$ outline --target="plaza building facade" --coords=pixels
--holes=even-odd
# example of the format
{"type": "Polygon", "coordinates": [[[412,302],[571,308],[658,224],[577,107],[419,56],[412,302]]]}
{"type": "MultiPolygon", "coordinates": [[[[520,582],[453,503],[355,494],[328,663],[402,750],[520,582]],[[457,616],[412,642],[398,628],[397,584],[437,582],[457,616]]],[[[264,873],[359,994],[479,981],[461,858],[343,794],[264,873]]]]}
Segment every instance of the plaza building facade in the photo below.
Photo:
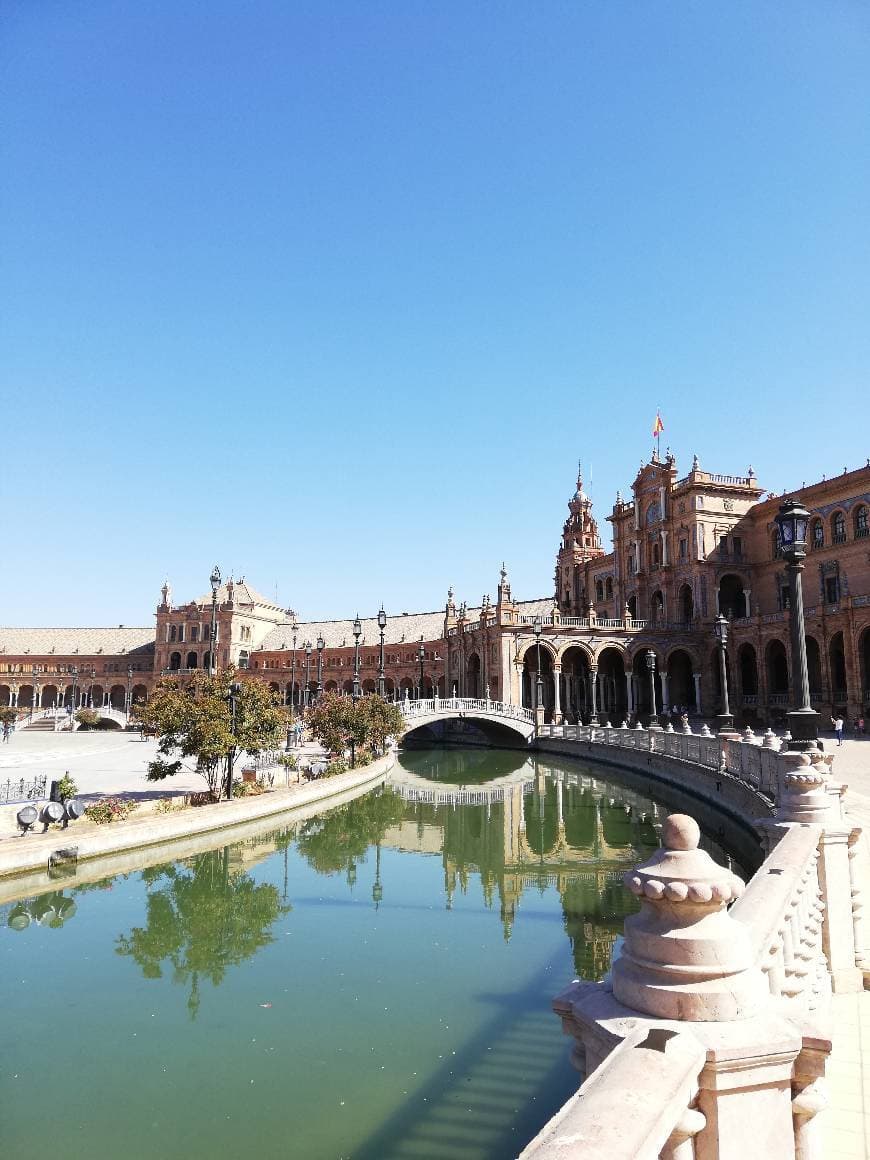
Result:
{"type": "MultiPolygon", "coordinates": [[[[696,459],[682,477],[671,453],[642,462],[625,500],[619,492],[608,514],[614,548],[605,552],[590,498],[579,474],[556,550],[553,590],[544,598],[516,600],[503,564],[492,596],[475,603],[458,602],[451,588],[443,610],[381,617],[305,621],[259,594],[244,578],[222,582],[203,596],[175,604],[169,584],[163,584],[153,626],[138,628],[0,628],[0,702],[25,713],[57,707],[106,706],[125,712],[131,701],[144,700],[162,674],[185,676],[215,664],[270,684],[283,704],[302,707],[322,690],[351,694],[356,671],[361,691],[403,697],[458,695],[544,708],[545,721],[643,720],[678,709],[712,718],[724,705],[714,621],[720,612],[728,618],[727,687],[731,710],[742,723],[783,725],[794,696],[790,641],[791,592],[774,522],[783,496],[766,493],[750,467],[744,476],[708,473],[696,459]]],[[[811,510],[810,539],[804,574],[806,645],[811,700],[824,720],[841,712],[850,722],[870,712],[870,463],[859,469],[789,491],[811,510]]]]}

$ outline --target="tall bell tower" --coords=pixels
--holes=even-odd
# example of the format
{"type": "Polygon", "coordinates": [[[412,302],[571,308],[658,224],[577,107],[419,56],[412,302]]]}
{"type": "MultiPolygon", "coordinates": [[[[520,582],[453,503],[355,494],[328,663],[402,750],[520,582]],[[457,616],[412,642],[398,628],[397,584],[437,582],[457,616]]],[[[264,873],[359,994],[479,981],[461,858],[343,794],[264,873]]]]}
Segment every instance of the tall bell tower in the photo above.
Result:
{"type": "Polygon", "coordinates": [[[585,563],[605,554],[601,546],[597,523],[592,514],[592,502],[583,489],[582,468],[579,462],[576,489],[569,502],[569,515],[564,524],[559,550],[557,554],[555,574],[555,599],[562,615],[580,616],[585,614],[588,603],[585,578],[585,563]]]}

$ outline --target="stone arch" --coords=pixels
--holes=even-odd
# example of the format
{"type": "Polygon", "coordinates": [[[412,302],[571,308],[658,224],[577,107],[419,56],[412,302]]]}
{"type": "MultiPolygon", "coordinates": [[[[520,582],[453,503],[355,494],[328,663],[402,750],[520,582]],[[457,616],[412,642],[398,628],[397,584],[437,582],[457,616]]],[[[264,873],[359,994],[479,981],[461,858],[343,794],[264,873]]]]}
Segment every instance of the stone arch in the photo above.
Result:
{"type": "Polygon", "coordinates": [[[44,707],[51,707],[59,705],[59,690],[56,684],[51,683],[42,687],[40,698],[40,704],[44,707]]]}
{"type": "Polygon", "coordinates": [[[561,667],[561,676],[560,699],[564,720],[572,724],[581,723],[591,711],[591,699],[590,686],[592,655],[586,644],[568,642],[560,651],[558,657],[561,667]]]}
{"type": "Polygon", "coordinates": [[[650,600],[649,616],[651,621],[656,622],[661,622],[665,620],[665,597],[662,589],[656,589],[653,593],[650,600]]]}
{"type": "Polygon", "coordinates": [[[694,597],[692,588],[690,584],[684,583],[680,588],[678,593],[677,604],[680,618],[684,624],[689,624],[694,618],[694,597]]]}
{"type": "Polygon", "coordinates": [[[866,709],[870,712],[870,626],[864,628],[859,638],[859,659],[862,683],[862,698],[866,709]]]}
{"type": "Polygon", "coordinates": [[[717,593],[718,597],[718,612],[726,616],[738,618],[747,614],[744,592],[745,585],[743,579],[735,573],[726,573],[720,577],[717,593]]]}
{"type": "Polygon", "coordinates": [[[525,650],[523,659],[522,682],[522,705],[528,708],[537,708],[538,686],[538,666],[540,666],[542,704],[545,722],[551,722],[554,704],[554,650],[542,640],[539,651],[535,644],[525,650]]]}
{"type": "Polygon", "coordinates": [[[125,710],[126,702],[126,690],[124,686],[120,684],[111,685],[109,696],[109,702],[112,708],[121,711],[125,710]]]}
{"type": "Polygon", "coordinates": [[[148,696],[147,685],[139,683],[133,686],[131,692],[132,703],[146,703],[148,696]]]}
{"type": "Polygon", "coordinates": [[[325,685],[325,692],[330,693],[338,693],[338,687],[337,682],[333,680],[328,680],[325,685]]]}
{"type": "Polygon", "coordinates": [[[181,653],[177,651],[171,653],[169,660],[169,667],[171,671],[178,671],[181,667],[181,653]]]}
{"type": "Polygon", "coordinates": [[[846,700],[848,688],[843,632],[839,631],[833,634],[829,642],[829,657],[831,688],[831,698],[834,703],[842,703],[846,700]]]}
{"type": "Polygon", "coordinates": [[[626,606],[632,619],[638,619],[638,606],[636,594],[632,594],[627,597],[626,606]]]}
{"type": "Polygon", "coordinates": [[[25,708],[29,709],[34,707],[34,687],[32,683],[20,685],[17,702],[19,708],[25,708]]]}
{"type": "Polygon", "coordinates": [[[198,665],[198,659],[196,651],[191,651],[187,653],[186,666],[189,669],[195,669],[198,665]]]}
{"type": "Polygon", "coordinates": [[[479,698],[484,694],[481,686],[482,672],[480,655],[475,651],[470,653],[466,659],[466,670],[465,695],[472,698],[479,698]]]}
{"type": "Polygon", "coordinates": [[[376,684],[374,680],[369,677],[362,682],[362,690],[365,695],[373,694],[376,690],[376,684]]]}
{"type": "Polygon", "coordinates": [[[757,697],[759,688],[757,657],[755,648],[751,643],[747,642],[740,645],[737,651],[737,664],[740,677],[740,689],[742,697],[757,697]]]}
{"type": "Polygon", "coordinates": [[[0,706],[6,707],[11,705],[11,687],[6,684],[0,684],[0,706]]]}
{"type": "Polygon", "coordinates": [[[845,513],[841,510],[836,510],[830,517],[831,541],[832,545],[841,544],[846,542],[846,520],[845,513]]]}
{"type": "Polygon", "coordinates": [[[618,724],[628,717],[628,698],[625,674],[626,668],[625,652],[622,648],[610,643],[601,649],[597,657],[597,693],[596,697],[599,720],[609,720],[614,724],[618,724]]]}
{"type": "Polygon", "coordinates": [[[347,680],[343,682],[342,691],[344,693],[347,695],[352,695],[353,691],[353,684],[352,680],[347,680]]]}
{"type": "Polygon", "coordinates": [[[825,543],[825,532],[823,520],[819,517],[814,517],[811,521],[810,527],[809,542],[811,550],[817,550],[823,548],[825,543]]]}
{"type": "Polygon", "coordinates": [[[687,649],[678,647],[670,650],[666,660],[666,671],[668,678],[668,696],[669,706],[687,707],[691,709],[696,709],[695,698],[695,686],[693,675],[696,670],[696,663],[687,649]]]}
{"type": "Polygon", "coordinates": [[[767,642],[765,649],[765,660],[768,691],[770,695],[779,696],[789,694],[789,679],[788,660],[785,646],[781,640],[775,638],[767,642]]]}
{"type": "Polygon", "coordinates": [[[395,691],[395,684],[393,679],[389,677],[385,677],[384,683],[385,693],[388,697],[394,695],[395,691]]]}
{"type": "Polygon", "coordinates": [[[594,653],[592,648],[583,641],[577,641],[569,639],[560,647],[555,657],[555,663],[565,666],[566,662],[566,655],[573,650],[577,650],[585,656],[587,665],[592,665],[594,658],[594,653]]]}
{"type": "MultiPolygon", "coordinates": [[[[521,644],[517,653],[516,659],[517,663],[523,663],[531,651],[533,665],[537,647],[538,647],[534,639],[530,639],[521,644]]],[[[540,642],[540,647],[543,655],[545,653],[549,654],[551,664],[556,661],[556,651],[554,646],[547,640],[542,638],[540,642]]]]}
{"type": "Polygon", "coordinates": [[[823,687],[821,657],[821,651],[817,640],[812,635],[806,635],[805,642],[807,665],[808,683],[811,699],[821,699],[823,687]]]}
{"type": "Polygon", "coordinates": [[[105,692],[104,687],[100,684],[96,683],[91,688],[91,703],[94,708],[101,708],[105,701],[105,692]]]}
{"type": "Polygon", "coordinates": [[[857,506],[853,515],[853,535],[855,539],[866,538],[870,532],[870,513],[868,513],[868,506],[862,503],[857,506]]]}

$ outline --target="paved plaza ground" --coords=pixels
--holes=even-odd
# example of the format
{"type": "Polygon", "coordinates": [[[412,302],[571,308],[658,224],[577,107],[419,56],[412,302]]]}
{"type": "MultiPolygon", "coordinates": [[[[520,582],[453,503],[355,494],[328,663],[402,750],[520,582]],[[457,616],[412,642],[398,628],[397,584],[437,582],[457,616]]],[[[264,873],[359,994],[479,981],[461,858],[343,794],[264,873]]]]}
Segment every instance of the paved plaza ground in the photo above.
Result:
{"type": "MultiPolygon", "coordinates": [[[[135,733],[91,733],[57,734],[38,731],[19,731],[0,747],[0,780],[45,773],[51,781],[69,771],[83,796],[122,794],[143,798],[205,789],[204,779],[191,770],[159,784],[146,781],[146,766],[156,755],[156,741],[141,741],[135,733]]],[[[870,990],[858,995],[837,995],[833,1001],[834,1052],[829,1067],[830,1106],[823,1123],[828,1160],[870,1160],[870,990]]],[[[839,748],[831,737],[825,737],[826,750],[835,754],[834,776],[848,785],[849,813],[870,837],[870,736],[863,738],[847,738],[839,748]]],[[[864,845],[865,892],[870,892],[870,847],[864,845]]],[[[322,751],[311,741],[296,752],[306,759],[322,751]]]]}

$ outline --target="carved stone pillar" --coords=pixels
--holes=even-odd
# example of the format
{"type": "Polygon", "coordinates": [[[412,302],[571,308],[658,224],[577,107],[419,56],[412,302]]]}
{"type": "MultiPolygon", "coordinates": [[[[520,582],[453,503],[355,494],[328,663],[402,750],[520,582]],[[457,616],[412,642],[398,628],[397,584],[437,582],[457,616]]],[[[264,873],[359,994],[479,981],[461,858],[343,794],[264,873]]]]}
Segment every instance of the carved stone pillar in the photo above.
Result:
{"type": "Polygon", "coordinates": [[[695,691],[695,703],[696,713],[702,714],[701,678],[701,673],[692,673],[695,691]]]}
{"type": "Polygon", "coordinates": [[[627,713],[629,717],[632,716],[635,710],[633,680],[633,675],[631,671],[625,671],[625,675],[627,702],[627,713]]]}
{"type": "Polygon", "coordinates": [[[553,724],[561,724],[562,719],[561,702],[561,665],[553,664],[554,700],[553,724]]]}
{"type": "Polygon", "coordinates": [[[591,674],[590,678],[591,694],[591,702],[592,706],[590,718],[590,724],[595,725],[599,723],[597,704],[597,682],[598,668],[597,664],[592,664],[590,667],[591,674]]]}

